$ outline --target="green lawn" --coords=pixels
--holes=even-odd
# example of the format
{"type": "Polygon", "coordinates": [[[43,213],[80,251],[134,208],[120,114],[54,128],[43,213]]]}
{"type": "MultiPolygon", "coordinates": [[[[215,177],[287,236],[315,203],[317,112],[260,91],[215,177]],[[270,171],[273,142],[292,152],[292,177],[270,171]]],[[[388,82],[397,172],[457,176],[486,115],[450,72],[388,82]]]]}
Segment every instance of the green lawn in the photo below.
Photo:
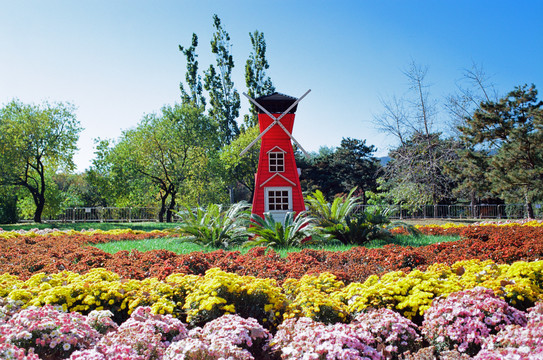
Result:
{"type": "MultiPolygon", "coordinates": [[[[190,243],[183,242],[178,238],[160,238],[135,241],[120,241],[103,244],[93,245],[109,253],[113,253],[124,250],[129,251],[135,249],[141,252],[158,249],[164,249],[180,254],[185,254],[196,251],[208,252],[216,250],[218,248],[209,248],[190,243]]],[[[149,231],[154,230],[163,230],[175,228],[178,224],[174,223],[143,222],[135,223],[104,223],[43,223],[39,224],[35,223],[0,225],[0,228],[7,231],[23,229],[23,230],[52,228],[56,228],[62,230],[75,229],[73,230],[92,229],[110,230],[115,229],[128,229],[149,231]]],[[[376,240],[364,245],[369,248],[378,248],[388,244],[394,244],[402,246],[411,246],[415,247],[428,245],[433,243],[455,241],[461,239],[457,236],[421,236],[417,237],[406,235],[399,235],[388,241],[382,240],[376,240]]],[[[307,248],[334,251],[345,251],[353,247],[337,243],[331,243],[325,246],[321,245],[308,246],[307,248]]],[[[289,248],[287,249],[278,249],[277,252],[284,256],[291,252],[301,251],[303,248],[289,248]]],[[[228,250],[237,250],[245,254],[249,249],[245,247],[235,247],[228,250]]]]}
{"type": "MultiPolygon", "coordinates": [[[[208,252],[216,250],[218,248],[205,247],[191,243],[181,241],[179,238],[161,238],[157,239],[151,239],[131,241],[120,241],[102,244],[92,245],[109,253],[115,253],[123,250],[130,251],[135,249],[142,252],[152,250],[165,249],[180,254],[185,254],[196,251],[208,252]]],[[[425,246],[433,243],[455,241],[461,239],[457,236],[426,236],[424,235],[417,237],[405,235],[400,235],[395,237],[392,241],[376,240],[367,244],[366,247],[371,248],[378,248],[388,244],[394,244],[402,246],[425,246]]],[[[345,251],[355,246],[353,245],[345,245],[338,243],[328,244],[330,245],[310,246],[306,247],[312,249],[334,251],[345,251]]],[[[304,248],[285,248],[276,250],[281,256],[285,257],[290,252],[295,252],[300,251],[304,248]]],[[[234,247],[227,250],[238,251],[245,253],[250,249],[245,247],[234,247]]]]}

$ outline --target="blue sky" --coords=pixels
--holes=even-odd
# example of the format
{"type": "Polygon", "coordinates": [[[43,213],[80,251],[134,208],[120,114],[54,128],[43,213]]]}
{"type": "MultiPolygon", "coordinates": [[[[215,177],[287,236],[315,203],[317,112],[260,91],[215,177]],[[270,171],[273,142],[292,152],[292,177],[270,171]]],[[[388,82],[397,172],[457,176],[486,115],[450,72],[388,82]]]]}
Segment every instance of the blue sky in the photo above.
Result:
{"type": "MultiPolygon", "coordinates": [[[[245,91],[244,64],[251,50],[249,33],[258,30],[264,33],[267,44],[268,72],[279,92],[298,97],[308,89],[313,91],[299,104],[293,135],[308,151],[316,151],[321,146],[338,146],[343,137],[365,139],[378,148],[376,156],[385,156],[396,140],[375,130],[372,118],[383,111],[379,98],[404,95],[409,87],[403,72],[412,61],[429,68],[427,78],[431,96],[440,101],[455,91],[463,70],[475,63],[483,67],[500,93],[505,94],[518,85],[534,83],[543,92],[543,1],[466,1],[462,0],[298,1],[292,0],[254,1],[236,0],[166,1],[0,0],[0,103],[4,104],[15,98],[28,103],[67,101],[77,105],[77,116],[83,127],[75,160],[80,172],[89,167],[94,156],[94,138],[117,138],[123,130],[136,126],[144,114],[158,111],[164,105],[179,102],[179,83],[185,76],[185,60],[178,48],[178,44],[189,45],[193,31],[199,36],[198,51],[201,71],[213,63],[209,43],[213,34],[212,15],[217,13],[232,39],[235,65],[233,81],[240,94],[245,91]]],[[[247,100],[242,96],[241,118],[248,108],[247,100]]],[[[439,118],[446,120],[447,113],[439,108],[439,118]]]]}

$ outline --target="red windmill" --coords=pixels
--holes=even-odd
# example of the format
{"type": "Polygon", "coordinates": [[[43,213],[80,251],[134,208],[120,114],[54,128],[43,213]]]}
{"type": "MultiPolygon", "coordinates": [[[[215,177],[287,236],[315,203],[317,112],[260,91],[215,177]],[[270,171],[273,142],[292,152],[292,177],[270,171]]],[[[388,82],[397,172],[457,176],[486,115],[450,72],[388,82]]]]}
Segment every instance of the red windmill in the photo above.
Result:
{"type": "Polygon", "coordinates": [[[241,155],[248,151],[258,140],[262,139],[257,173],[255,177],[255,187],[252,208],[252,213],[263,217],[263,213],[270,213],[275,220],[282,222],[289,211],[298,213],[305,210],[305,206],[300,185],[298,170],[296,166],[292,141],[307,155],[306,151],[302,147],[292,136],[294,118],[297,105],[310,91],[309,89],[304,95],[297,99],[293,97],[278,93],[260,97],[255,100],[244,94],[258,109],[258,116],[260,135],[255,139],[242,151],[241,155]]]}

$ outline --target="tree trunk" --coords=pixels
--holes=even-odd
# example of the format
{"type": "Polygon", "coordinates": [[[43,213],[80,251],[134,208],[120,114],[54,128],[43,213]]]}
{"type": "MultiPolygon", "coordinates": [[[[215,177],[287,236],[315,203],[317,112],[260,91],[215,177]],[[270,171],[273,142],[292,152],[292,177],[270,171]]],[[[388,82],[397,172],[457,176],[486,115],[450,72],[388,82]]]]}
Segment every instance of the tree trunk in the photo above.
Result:
{"type": "Polygon", "coordinates": [[[166,200],[168,195],[166,194],[165,196],[161,196],[161,205],[160,210],[158,215],[159,221],[160,223],[164,222],[164,215],[166,212],[166,200]]]}
{"type": "Polygon", "coordinates": [[[36,208],[34,215],[34,222],[37,223],[41,223],[42,221],[42,215],[44,208],[45,203],[44,196],[40,194],[36,194],[34,197],[36,208]]]}
{"type": "Polygon", "coordinates": [[[46,187],[45,180],[44,167],[42,161],[41,163],[41,158],[36,158],[37,163],[36,170],[40,177],[40,186],[34,188],[27,184],[27,188],[29,188],[32,193],[34,201],[36,206],[36,210],[34,216],[34,220],[37,224],[42,222],[42,214],[44,209],[45,201],[45,191],[46,187]]]}
{"type": "Polygon", "coordinates": [[[176,203],[175,199],[176,195],[176,192],[172,192],[171,195],[171,200],[167,211],[166,222],[170,223],[173,222],[173,213],[175,209],[176,203]]]}
{"type": "Polygon", "coordinates": [[[476,196],[475,191],[471,191],[470,194],[470,205],[471,217],[475,218],[476,217],[475,210],[476,196]]]}
{"type": "Polygon", "coordinates": [[[234,204],[235,200],[235,195],[234,190],[235,186],[233,185],[228,185],[228,191],[230,200],[230,204],[234,204]]]}
{"type": "Polygon", "coordinates": [[[534,213],[532,203],[527,193],[525,195],[525,215],[526,213],[529,219],[534,219],[534,213]]]}

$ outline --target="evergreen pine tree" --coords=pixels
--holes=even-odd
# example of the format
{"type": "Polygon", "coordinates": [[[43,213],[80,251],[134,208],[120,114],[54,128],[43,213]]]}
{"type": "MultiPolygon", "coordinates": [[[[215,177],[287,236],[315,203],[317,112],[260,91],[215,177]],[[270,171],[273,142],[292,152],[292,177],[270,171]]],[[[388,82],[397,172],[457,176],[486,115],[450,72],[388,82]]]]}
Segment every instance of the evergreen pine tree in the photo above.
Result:
{"type": "Polygon", "coordinates": [[[492,190],[506,200],[522,198],[524,202],[526,214],[530,219],[534,217],[532,204],[534,200],[543,198],[543,136],[543,101],[537,101],[537,91],[534,85],[530,87],[526,85],[516,88],[505,97],[496,102],[490,101],[481,104],[481,108],[476,111],[473,116],[467,119],[465,125],[459,128],[462,133],[463,138],[471,144],[494,153],[490,161],[490,169],[488,173],[492,190]]]}

